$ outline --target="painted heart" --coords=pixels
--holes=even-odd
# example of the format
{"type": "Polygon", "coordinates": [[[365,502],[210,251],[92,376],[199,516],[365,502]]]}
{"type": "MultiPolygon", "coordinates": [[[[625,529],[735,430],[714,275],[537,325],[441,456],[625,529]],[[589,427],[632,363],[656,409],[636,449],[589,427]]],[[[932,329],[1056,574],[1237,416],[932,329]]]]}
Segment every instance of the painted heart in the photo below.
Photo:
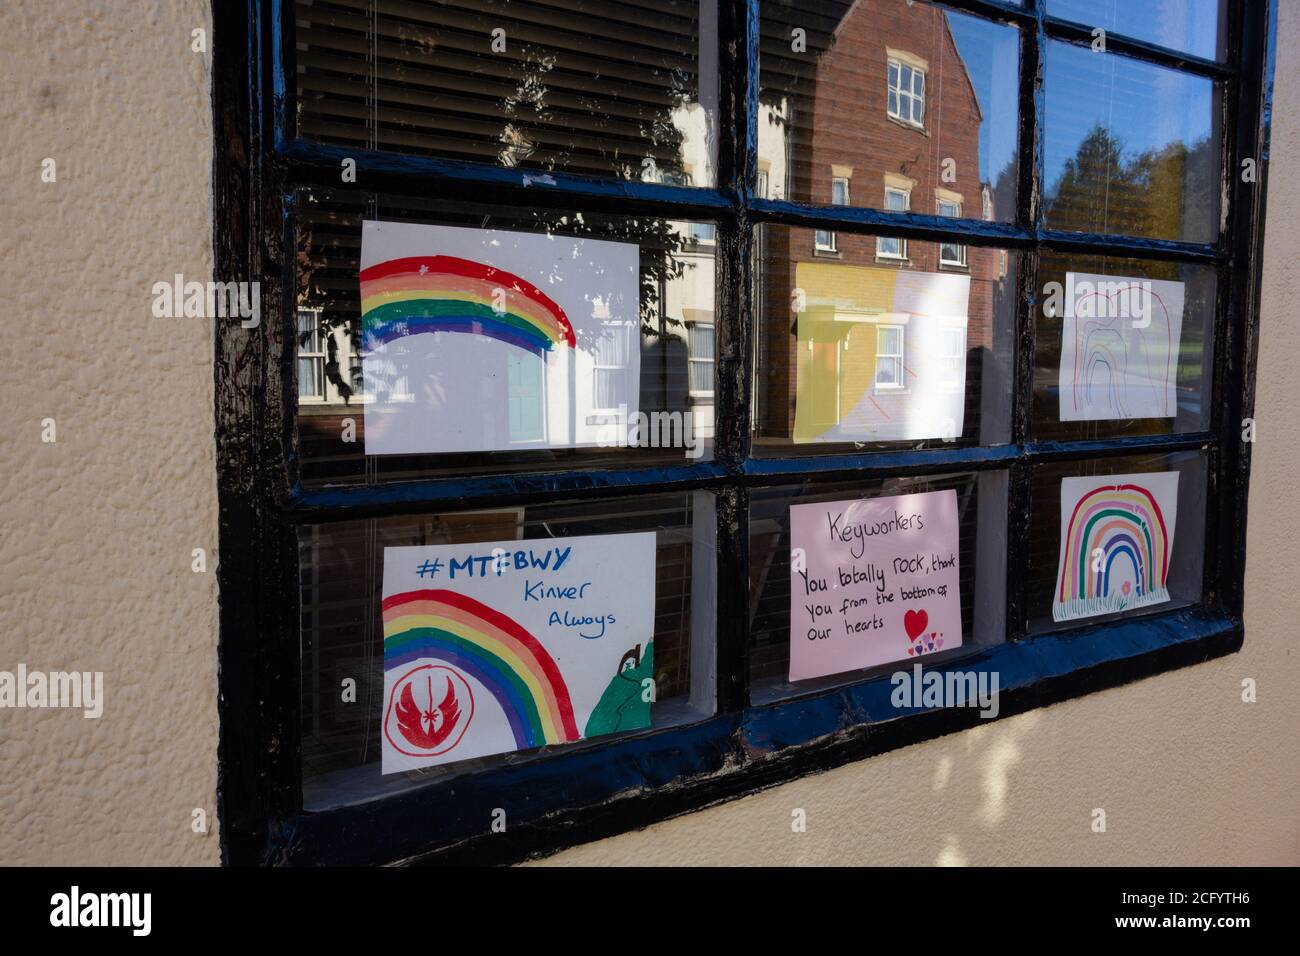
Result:
{"type": "Polygon", "coordinates": [[[915,641],[925,630],[928,623],[928,613],[923,609],[918,611],[910,610],[905,613],[903,623],[910,641],[915,641]]]}
{"type": "Polygon", "coordinates": [[[913,656],[915,649],[914,647],[910,647],[906,650],[909,656],[913,656]]]}
{"type": "Polygon", "coordinates": [[[941,638],[936,641],[936,643],[937,647],[942,648],[944,642],[942,638],[941,638]]]}

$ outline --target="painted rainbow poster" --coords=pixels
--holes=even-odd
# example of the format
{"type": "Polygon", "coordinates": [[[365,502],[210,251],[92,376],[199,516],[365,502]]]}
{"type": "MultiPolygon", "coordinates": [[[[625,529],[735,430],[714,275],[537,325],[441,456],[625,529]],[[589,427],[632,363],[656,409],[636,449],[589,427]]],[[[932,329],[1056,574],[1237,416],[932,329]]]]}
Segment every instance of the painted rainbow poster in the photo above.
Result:
{"type": "Polygon", "coordinates": [[[574,741],[589,737],[649,726],[653,684],[655,533],[640,533],[432,546],[385,548],[382,606],[385,683],[381,732],[383,774],[574,741]]]}
{"type": "Polygon", "coordinates": [[[635,244],[558,235],[369,220],[362,223],[359,287],[365,452],[372,455],[505,451],[599,445],[609,408],[638,412],[640,389],[639,247],[635,244]]]}
{"type": "Polygon", "coordinates": [[[1061,487],[1061,543],[1052,611],[1055,622],[1108,614],[1170,601],[1168,586],[1177,512],[1178,472],[1150,473],[1064,478],[1061,487]]]}

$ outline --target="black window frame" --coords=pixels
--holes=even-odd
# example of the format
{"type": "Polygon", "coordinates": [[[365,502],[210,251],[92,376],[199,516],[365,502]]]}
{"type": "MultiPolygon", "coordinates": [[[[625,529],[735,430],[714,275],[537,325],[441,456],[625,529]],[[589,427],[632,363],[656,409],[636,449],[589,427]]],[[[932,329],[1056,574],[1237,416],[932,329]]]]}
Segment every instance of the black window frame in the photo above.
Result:
{"type": "Polygon", "coordinates": [[[1007,469],[1009,528],[1027,526],[1032,466],[1049,461],[1197,450],[1207,456],[1206,556],[1202,603],[1191,608],[1026,637],[1025,536],[1007,535],[1007,641],[960,659],[954,666],[1000,672],[1000,718],[1239,650],[1241,646],[1250,445],[1242,438],[1243,420],[1252,415],[1277,0],[1228,0],[1226,58],[1220,63],[1109,33],[1106,51],[1222,81],[1222,167],[1229,214],[1216,244],[1057,232],[1042,228],[1043,54],[1049,39],[1089,45],[1090,28],[1046,15],[1043,1],[947,0],[939,6],[1020,27],[1019,200],[1014,224],[799,203],[756,197],[759,1],[720,2],[719,6],[720,135],[717,187],[697,188],[552,173],[553,186],[527,180],[527,171],[317,144],[294,138],[292,5],[288,0],[218,0],[214,4],[214,242],[217,280],[261,280],[265,315],[257,328],[219,320],[215,345],[215,402],[219,511],[219,810],[223,861],[232,864],[508,862],[625,831],[709,804],[977,724],[978,712],[965,708],[899,714],[889,703],[890,683],[882,677],[755,707],[748,701],[749,490],[781,484],[1007,469]],[[413,482],[309,489],[297,483],[293,338],[285,323],[295,316],[291,222],[293,189],[310,185],[717,222],[715,458],[668,467],[436,478],[413,482]],[[574,498],[605,499],[704,488],[717,494],[717,711],[703,722],[605,742],[351,806],[305,813],[301,798],[298,526],[305,523],[574,498]],[[757,226],[764,223],[1004,248],[1020,252],[1012,433],[1007,444],[780,458],[750,456],[757,226]],[[1218,275],[1211,430],[1187,435],[1035,442],[1029,437],[1039,249],[1210,264],[1218,275]],[[356,185],[339,182],[342,159],[356,159],[356,185]],[[507,810],[506,832],[490,832],[495,807],[507,810]],[[1240,165],[1256,160],[1255,182],[1243,182],[1240,165]]]}

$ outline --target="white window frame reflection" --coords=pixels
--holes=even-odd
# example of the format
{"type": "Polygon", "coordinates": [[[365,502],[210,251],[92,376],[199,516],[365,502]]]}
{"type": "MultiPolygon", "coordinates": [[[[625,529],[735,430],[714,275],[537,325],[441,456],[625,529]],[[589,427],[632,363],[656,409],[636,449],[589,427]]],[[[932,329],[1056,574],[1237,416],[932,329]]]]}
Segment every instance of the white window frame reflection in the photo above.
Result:
{"type": "Polygon", "coordinates": [[[297,356],[297,380],[298,403],[303,404],[324,404],[327,400],[327,383],[325,377],[325,365],[327,358],[327,350],[324,333],[321,328],[320,322],[321,308],[297,308],[296,352],[297,356]],[[310,362],[314,370],[313,377],[316,386],[315,390],[305,392],[302,371],[305,362],[310,362]],[[312,337],[304,344],[304,334],[307,330],[307,323],[312,324],[312,337]]]}
{"type": "MultiPolygon", "coordinates": [[[[607,415],[616,413],[620,410],[615,406],[602,405],[600,401],[601,379],[601,372],[619,373],[626,369],[630,350],[634,345],[632,340],[634,323],[609,322],[604,324],[601,340],[608,334],[612,340],[616,335],[624,340],[623,361],[619,362],[601,361],[602,356],[599,350],[599,344],[594,344],[591,351],[592,365],[592,414],[607,415]]],[[[639,348],[639,342],[635,344],[639,348]]]]}
{"type": "MultiPolygon", "coordinates": [[[[940,265],[962,267],[967,267],[966,246],[949,242],[940,242],[939,247],[939,259],[940,265]]],[[[937,202],[937,215],[946,217],[957,218],[962,217],[962,204],[958,201],[940,198],[937,202]]]]}
{"type": "Polygon", "coordinates": [[[926,70],[897,58],[890,57],[887,62],[887,112],[890,117],[918,129],[924,129],[926,70]],[[904,87],[905,76],[908,83],[904,87]]]}
{"type": "Polygon", "coordinates": [[[882,323],[876,326],[876,364],[873,374],[873,386],[876,391],[901,391],[906,387],[904,366],[906,346],[906,333],[904,324],[882,323]],[[882,360],[889,360],[894,371],[893,380],[881,382],[880,378],[881,364],[882,360]],[[898,332],[898,351],[888,351],[884,350],[884,342],[889,332],[898,332]]]}
{"type": "Polygon", "coordinates": [[[693,398],[712,398],[714,394],[714,376],[716,341],[714,323],[692,322],[687,327],[688,363],[688,395],[693,398]],[[710,387],[706,389],[695,388],[695,371],[697,367],[704,368],[710,387]],[[699,336],[706,332],[709,339],[709,353],[706,357],[699,355],[699,336]]]}
{"type": "MultiPolygon", "coordinates": [[[[877,257],[882,259],[907,260],[907,240],[900,237],[888,237],[882,236],[877,238],[877,257]]],[[[885,210],[895,212],[907,212],[910,208],[910,192],[894,186],[885,186],[885,210]],[[890,204],[892,195],[901,197],[901,208],[896,208],[890,204]]]]}
{"type": "MultiPolygon", "coordinates": [[[[850,206],[850,183],[848,177],[834,176],[831,181],[831,205],[842,206],[850,206]]],[[[835,231],[817,230],[814,236],[814,245],[815,251],[823,253],[837,253],[837,237],[835,231]]]]}
{"type": "Polygon", "coordinates": [[[944,387],[955,388],[963,386],[965,378],[964,369],[966,354],[966,329],[961,326],[951,326],[940,329],[940,350],[938,356],[938,365],[941,370],[940,381],[944,387]]]}

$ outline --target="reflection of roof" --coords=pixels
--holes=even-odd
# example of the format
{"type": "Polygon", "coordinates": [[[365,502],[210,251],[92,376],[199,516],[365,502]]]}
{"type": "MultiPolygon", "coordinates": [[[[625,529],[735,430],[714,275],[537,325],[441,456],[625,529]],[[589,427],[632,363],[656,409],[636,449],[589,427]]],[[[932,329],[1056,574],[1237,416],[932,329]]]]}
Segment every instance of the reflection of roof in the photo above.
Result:
{"type": "MultiPolygon", "coordinates": [[[[837,37],[852,18],[860,14],[868,16],[875,12],[860,0],[802,0],[797,5],[765,4],[763,10],[763,27],[760,42],[763,77],[761,99],[769,103],[795,90],[805,81],[814,77],[824,54],[834,47],[837,37]],[[793,53],[790,42],[793,29],[804,29],[808,54],[793,53]]],[[[949,11],[927,4],[909,4],[910,11],[919,16],[928,15],[940,17],[977,115],[983,120],[982,108],[969,71],[952,30],[949,11]]],[[[889,43],[889,37],[882,35],[882,43],[889,43]]]]}

